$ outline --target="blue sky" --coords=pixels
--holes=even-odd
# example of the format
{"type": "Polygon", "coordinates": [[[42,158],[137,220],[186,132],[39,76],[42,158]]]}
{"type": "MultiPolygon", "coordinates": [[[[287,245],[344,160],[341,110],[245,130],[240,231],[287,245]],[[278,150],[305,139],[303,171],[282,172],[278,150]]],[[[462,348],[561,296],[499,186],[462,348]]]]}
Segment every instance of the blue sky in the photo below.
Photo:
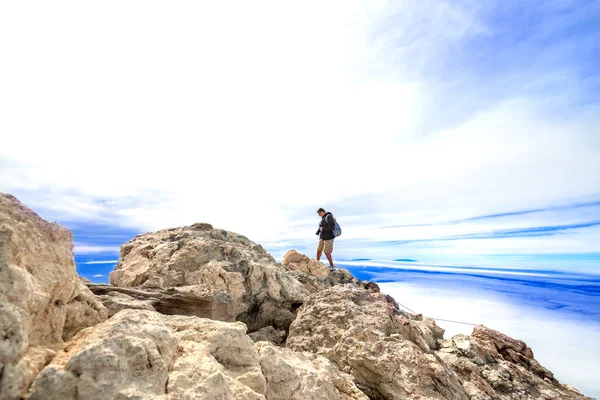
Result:
{"type": "Polygon", "coordinates": [[[201,221],[244,234],[280,255],[291,246],[309,250],[314,246],[315,208],[322,206],[334,212],[345,231],[336,253],[339,258],[401,258],[459,260],[473,257],[511,255],[587,254],[596,259],[600,249],[600,44],[600,2],[558,0],[541,3],[513,1],[424,1],[392,2],[347,1],[296,5],[267,2],[230,6],[182,1],[176,5],[147,2],[105,2],[101,6],[62,1],[31,7],[17,3],[0,5],[0,38],[0,49],[8,62],[0,64],[0,128],[3,137],[0,152],[0,190],[13,193],[49,219],[60,221],[74,230],[78,255],[115,252],[121,242],[137,233],[201,221]]]}

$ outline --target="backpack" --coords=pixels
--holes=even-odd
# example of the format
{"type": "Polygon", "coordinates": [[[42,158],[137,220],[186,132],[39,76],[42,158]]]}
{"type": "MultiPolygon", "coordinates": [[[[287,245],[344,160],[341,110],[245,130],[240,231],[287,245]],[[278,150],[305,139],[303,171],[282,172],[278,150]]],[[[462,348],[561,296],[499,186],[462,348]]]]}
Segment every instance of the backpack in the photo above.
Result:
{"type": "Polygon", "coordinates": [[[331,213],[330,215],[332,219],[333,217],[334,222],[334,226],[333,231],[334,236],[337,237],[341,235],[342,233],[341,227],[340,226],[335,219],[331,213]]]}

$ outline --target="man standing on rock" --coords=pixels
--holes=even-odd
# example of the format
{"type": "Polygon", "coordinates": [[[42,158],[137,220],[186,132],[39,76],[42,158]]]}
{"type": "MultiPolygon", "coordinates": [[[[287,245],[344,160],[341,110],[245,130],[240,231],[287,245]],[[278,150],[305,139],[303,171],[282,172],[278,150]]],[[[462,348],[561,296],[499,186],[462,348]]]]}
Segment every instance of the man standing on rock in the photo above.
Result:
{"type": "Polygon", "coordinates": [[[319,261],[323,252],[325,253],[330,265],[330,269],[334,270],[334,265],[332,259],[333,245],[335,237],[334,233],[335,225],[335,221],[333,216],[330,212],[326,212],[323,208],[319,208],[317,212],[321,218],[319,225],[319,229],[316,233],[320,238],[318,246],[316,259],[319,261]]]}

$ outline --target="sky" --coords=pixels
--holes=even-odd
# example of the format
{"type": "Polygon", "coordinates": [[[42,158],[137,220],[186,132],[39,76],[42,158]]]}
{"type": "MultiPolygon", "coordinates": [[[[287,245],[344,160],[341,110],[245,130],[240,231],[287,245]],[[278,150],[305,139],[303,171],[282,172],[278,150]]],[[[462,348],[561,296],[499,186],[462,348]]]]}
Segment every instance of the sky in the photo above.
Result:
{"type": "MultiPolygon", "coordinates": [[[[280,255],[287,246],[313,246],[318,206],[334,212],[353,251],[338,252],[339,257],[354,258],[375,251],[384,258],[489,254],[600,253],[600,41],[600,1],[549,1],[542,4],[512,1],[408,1],[340,2],[213,4],[183,1],[174,4],[152,1],[85,3],[71,1],[1,4],[0,10],[0,50],[5,61],[0,64],[0,190],[14,194],[47,218],[101,233],[106,228],[143,232],[202,221],[246,235],[280,255]]],[[[78,252],[116,250],[76,238],[78,252]]]]}
{"type": "MultiPolygon", "coordinates": [[[[542,4],[516,1],[408,1],[355,1],[291,4],[265,1],[234,5],[182,1],[175,4],[151,1],[85,3],[68,1],[1,4],[0,17],[0,50],[5,61],[0,64],[0,190],[13,193],[44,216],[70,226],[101,232],[107,228],[143,232],[202,221],[249,236],[280,255],[287,246],[313,246],[318,206],[333,211],[352,250],[338,253],[341,257],[405,257],[441,256],[600,253],[600,56],[600,1],[549,1],[542,4]]],[[[115,245],[96,245],[76,237],[77,252],[115,250],[115,245]]]]}
{"type": "MultiPolygon", "coordinates": [[[[445,276],[455,268],[483,268],[487,277],[504,273],[577,274],[597,283],[600,267],[600,0],[549,0],[544,2],[432,0],[291,2],[104,1],[99,3],[60,1],[0,2],[0,191],[12,193],[46,219],[57,221],[74,232],[76,266],[83,275],[103,282],[116,262],[120,245],[140,233],[200,222],[240,233],[267,248],[279,260],[290,247],[309,254],[314,253],[319,206],[332,211],[344,231],[335,244],[334,259],[350,263],[373,262],[378,268],[395,259],[415,260],[420,269],[445,276]]],[[[427,310],[445,303],[465,278],[438,284],[439,296],[424,296],[430,286],[421,281],[403,282],[399,275],[388,284],[393,295],[427,310]]],[[[484,315],[490,305],[507,311],[507,297],[497,297],[483,281],[470,281],[480,302],[455,303],[456,309],[482,304],[472,315],[484,315]]],[[[530,318],[516,331],[509,311],[495,315],[497,324],[518,336],[539,338],[542,324],[530,318]]],[[[522,303],[513,306],[545,320],[553,319],[521,296],[522,303]]],[[[560,335],[576,335],[582,320],[568,317],[560,335]]],[[[596,305],[594,290],[572,302],[596,305]]],[[[590,334],[586,333],[595,347],[593,362],[600,360],[598,337],[590,334]]],[[[561,353],[541,352],[554,365],[561,353]]],[[[535,343],[548,350],[554,342],[535,343]]],[[[587,382],[585,377],[574,376],[572,382],[587,382]]],[[[380,270],[374,279],[387,280],[380,270]]]]}

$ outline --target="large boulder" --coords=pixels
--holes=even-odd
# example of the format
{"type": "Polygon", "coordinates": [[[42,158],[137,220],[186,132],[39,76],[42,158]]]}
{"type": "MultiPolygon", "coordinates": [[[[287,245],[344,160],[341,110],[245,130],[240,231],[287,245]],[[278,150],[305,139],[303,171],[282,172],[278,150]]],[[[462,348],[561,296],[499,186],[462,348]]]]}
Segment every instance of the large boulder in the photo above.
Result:
{"type": "Polygon", "coordinates": [[[511,400],[516,398],[578,400],[587,398],[573,388],[566,385],[562,385],[556,380],[551,372],[539,364],[534,358],[532,350],[522,341],[513,339],[501,333],[483,326],[477,326],[471,336],[463,335],[457,335],[443,343],[442,348],[437,352],[438,356],[458,374],[465,388],[472,399],[483,400],[511,400]]]}
{"type": "Polygon", "coordinates": [[[300,400],[311,399],[336,400],[369,399],[366,395],[356,387],[351,376],[340,371],[334,363],[322,356],[306,352],[300,353],[277,347],[267,342],[257,343],[262,371],[267,381],[267,400],[300,400]]]}
{"type": "Polygon", "coordinates": [[[330,269],[322,263],[292,249],[285,254],[280,265],[284,269],[304,285],[307,290],[312,293],[329,288],[335,285],[352,284],[359,286],[362,284],[360,280],[356,279],[348,270],[340,268],[330,269]]]}
{"type": "Polygon", "coordinates": [[[322,263],[314,259],[311,259],[307,256],[296,251],[297,250],[291,249],[284,256],[281,263],[286,268],[293,270],[299,270],[309,275],[315,276],[316,278],[323,279],[327,278],[330,273],[330,268],[326,266],[322,263]]]}
{"type": "Polygon", "coordinates": [[[336,363],[341,370],[354,376],[359,387],[372,399],[405,399],[410,398],[433,399],[469,399],[456,374],[446,366],[431,352],[426,340],[419,334],[418,321],[411,320],[409,316],[401,313],[381,294],[345,284],[312,294],[298,311],[297,317],[291,325],[286,347],[298,351],[307,351],[323,355],[336,363]]]}
{"type": "Polygon", "coordinates": [[[194,317],[159,314],[153,311],[137,310],[123,310],[98,326],[81,331],[41,374],[32,388],[30,400],[59,399],[63,400],[78,399],[94,400],[107,399],[244,399],[248,400],[281,399],[367,399],[354,384],[350,376],[339,371],[336,366],[323,357],[310,354],[299,354],[262,342],[255,344],[246,334],[246,326],[239,322],[230,323],[194,317]]]}
{"type": "Polygon", "coordinates": [[[84,328],[104,321],[107,317],[107,310],[79,279],[74,266],[72,232],[54,223],[47,222],[17,200],[14,196],[0,193],[0,337],[4,338],[0,344],[0,399],[21,399],[37,373],[51,358],[53,350],[46,348],[58,346],[84,328]]]}
{"type": "Polygon", "coordinates": [[[189,226],[169,229],[137,236],[122,246],[119,261],[115,269],[110,275],[111,284],[120,288],[131,287],[146,291],[150,290],[189,286],[225,293],[230,298],[228,309],[235,319],[246,323],[251,332],[271,325],[277,330],[287,330],[295,316],[295,312],[308,294],[331,286],[340,282],[351,282],[355,279],[346,271],[329,272],[328,268],[322,265],[327,270],[325,276],[316,265],[311,271],[291,270],[276,263],[272,256],[260,246],[241,235],[212,227],[204,222],[189,226]]]}

